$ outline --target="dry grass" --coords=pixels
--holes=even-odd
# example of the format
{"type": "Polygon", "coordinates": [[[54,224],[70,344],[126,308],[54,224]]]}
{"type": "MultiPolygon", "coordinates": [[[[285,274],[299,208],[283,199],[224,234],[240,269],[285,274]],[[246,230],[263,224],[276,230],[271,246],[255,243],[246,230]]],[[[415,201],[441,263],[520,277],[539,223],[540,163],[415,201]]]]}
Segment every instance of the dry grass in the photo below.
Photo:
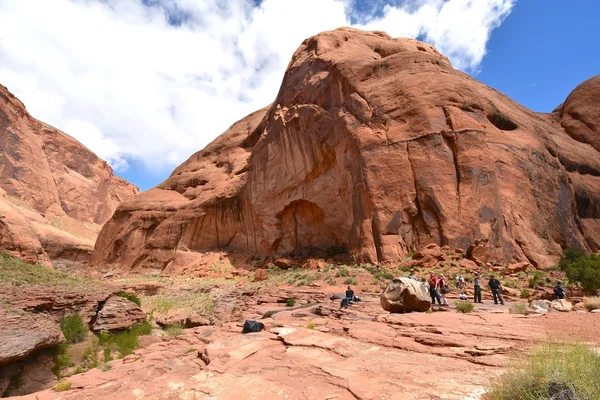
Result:
{"type": "Polygon", "coordinates": [[[519,360],[509,367],[508,371],[492,382],[488,391],[483,397],[487,400],[514,400],[570,399],[591,400],[600,400],[600,355],[582,344],[570,344],[547,342],[535,350],[526,358],[519,360]]]}
{"type": "Polygon", "coordinates": [[[102,282],[92,280],[92,279],[61,272],[45,266],[37,264],[29,264],[21,260],[15,258],[5,253],[0,253],[0,282],[16,286],[37,286],[59,288],[81,288],[85,289],[92,288],[96,288],[100,289],[104,286],[102,282]]]}
{"type": "Polygon", "coordinates": [[[153,296],[140,296],[144,311],[151,312],[156,316],[157,314],[166,315],[179,310],[193,312],[203,315],[212,315],[215,311],[215,304],[210,293],[201,292],[199,293],[184,293],[160,294],[153,296]]]}
{"type": "Polygon", "coordinates": [[[586,309],[590,311],[600,309],[600,297],[584,297],[583,302],[586,309]]]}
{"type": "Polygon", "coordinates": [[[529,306],[525,303],[519,302],[513,302],[515,303],[511,303],[509,310],[510,315],[511,314],[525,314],[529,306]]]}

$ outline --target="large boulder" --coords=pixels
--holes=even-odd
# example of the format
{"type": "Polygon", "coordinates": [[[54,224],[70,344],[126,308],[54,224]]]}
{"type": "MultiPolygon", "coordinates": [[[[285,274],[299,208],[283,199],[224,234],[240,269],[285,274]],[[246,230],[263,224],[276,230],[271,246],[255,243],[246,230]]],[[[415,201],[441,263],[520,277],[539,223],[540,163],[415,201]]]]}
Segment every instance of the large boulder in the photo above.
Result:
{"type": "MultiPolygon", "coordinates": [[[[561,112],[538,114],[452,67],[449,60],[428,43],[343,27],[305,40],[293,55],[274,103],[233,124],[224,134],[180,165],[164,183],[121,204],[102,230],[94,250],[92,264],[123,270],[173,270],[194,266],[203,249],[226,248],[275,257],[344,245],[352,258],[365,262],[402,260],[410,250],[433,244],[450,248],[470,248],[467,257],[480,265],[528,261],[538,269],[556,264],[566,247],[596,249],[600,240],[600,152],[576,136],[577,130],[596,125],[594,88],[600,87],[600,79],[594,78],[579,90],[577,108],[572,97],[561,112]],[[568,132],[560,123],[570,115],[586,124],[570,123],[568,132]]],[[[596,140],[591,132],[584,140],[596,140]]]]}
{"type": "Polygon", "coordinates": [[[428,292],[420,282],[412,279],[402,277],[393,279],[391,283],[387,287],[380,297],[381,304],[384,310],[394,313],[415,312],[423,312],[428,311],[431,305],[428,292]]]}
{"type": "Polygon", "coordinates": [[[121,331],[129,329],[134,325],[143,322],[146,317],[144,313],[139,306],[127,299],[119,296],[111,296],[106,301],[98,313],[92,329],[95,331],[121,331]]]}
{"type": "Polygon", "coordinates": [[[550,308],[557,311],[564,312],[569,312],[573,310],[573,305],[568,301],[564,299],[556,299],[558,300],[553,300],[550,304],[550,308]]]}
{"type": "Polygon", "coordinates": [[[0,366],[6,364],[23,359],[35,351],[41,349],[55,346],[65,341],[64,337],[57,323],[50,319],[41,317],[36,315],[18,310],[8,310],[0,307],[0,366]]]}

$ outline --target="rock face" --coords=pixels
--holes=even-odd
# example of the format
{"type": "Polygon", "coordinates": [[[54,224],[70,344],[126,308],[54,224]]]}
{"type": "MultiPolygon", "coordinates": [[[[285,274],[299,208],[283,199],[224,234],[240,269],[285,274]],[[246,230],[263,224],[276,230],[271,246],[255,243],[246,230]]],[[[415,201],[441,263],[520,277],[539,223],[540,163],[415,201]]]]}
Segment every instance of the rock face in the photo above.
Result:
{"type": "Polygon", "coordinates": [[[429,310],[431,304],[428,298],[428,293],[422,284],[415,280],[407,278],[395,278],[387,287],[380,297],[381,305],[384,310],[394,313],[414,312],[412,311],[423,312],[429,310]]]}
{"type": "Polygon", "coordinates": [[[129,329],[135,324],[143,322],[146,318],[144,313],[139,306],[127,299],[117,296],[110,296],[102,306],[93,325],[93,331],[121,331],[129,329]]]}
{"type": "Polygon", "coordinates": [[[394,39],[382,32],[365,32],[343,28],[306,39],[292,57],[275,103],[242,119],[203,150],[188,158],[163,184],[122,204],[104,227],[96,243],[92,263],[127,269],[168,270],[192,265],[200,250],[225,247],[265,255],[297,253],[333,246],[345,246],[357,260],[397,260],[411,250],[430,244],[466,249],[474,243],[484,243],[481,262],[529,262],[538,268],[554,264],[565,247],[600,249],[600,158],[598,142],[600,75],[579,86],[553,114],[534,113],[495,90],[454,69],[447,58],[430,45],[409,39],[394,39]]]}
{"type": "Polygon", "coordinates": [[[139,192],[137,188],[113,174],[111,167],[73,138],[56,129],[41,122],[30,116],[22,103],[0,84],[0,249],[32,262],[67,264],[89,262],[95,239],[103,223],[110,218],[119,203],[132,197],[139,192]]]}
{"type": "Polygon", "coordinates": [[[0,325],[0,366],[22,359],[37,350],[54,346],[64,342],[64,337],[59,327],[51,321],[37,317],[33,314],[15,311],[10,311],[0,308],[0,319],[2,322],[0,325]]]}

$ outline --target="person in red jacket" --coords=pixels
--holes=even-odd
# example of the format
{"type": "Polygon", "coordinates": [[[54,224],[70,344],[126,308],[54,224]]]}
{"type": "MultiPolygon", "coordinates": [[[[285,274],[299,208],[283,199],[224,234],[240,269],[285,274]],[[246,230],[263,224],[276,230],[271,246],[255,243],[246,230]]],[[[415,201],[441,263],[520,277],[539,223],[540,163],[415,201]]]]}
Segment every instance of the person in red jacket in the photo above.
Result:
{"type": "Polygon", "coordinates": [[[440,274],[437,284],[438,284],[439,292],[443,301],[443,305],[445,306],[449,306],[449,305],[445,297],[445,294],[449,292],[449,287],[446,281],[444,274],[440,274]]]}
{"type": "Polygon", "coordinates": [[[440,306],[442,304],[440,295],[437,289],[437,285],[438,285],[437,279],[434,273],[430,271],[429,284],[429,290],[431,298],[431,302],[433,306],[435,303],[436,298],[440,306]]]}

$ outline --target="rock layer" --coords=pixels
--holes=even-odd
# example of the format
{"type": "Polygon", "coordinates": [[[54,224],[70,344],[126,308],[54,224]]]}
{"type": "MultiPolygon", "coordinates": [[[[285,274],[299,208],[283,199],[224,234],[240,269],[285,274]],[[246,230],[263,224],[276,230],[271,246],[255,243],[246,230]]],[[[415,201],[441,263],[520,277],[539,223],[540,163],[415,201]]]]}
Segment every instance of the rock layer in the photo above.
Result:
{"type": "Polygon", "coordinates": [[[600,242],[600,162],[598,147],[598,96],[600,76],[581,84],[553,114],[534,113],[495,90],[454,69],[447,58],[430,45],[410,39],[394,39],[383,33],[342,28],[306,39],[292,57],[275,103],[242,119],[203,150],[193,155],[161,185],[122,204],[104,227],[95,246],[92,263],[127,269],[170,270],[193,265],[201,250],[226,247],[258,254],[308,254],[315,249],[346,245],[353,257],[362,260],[397,260],[410,251],[432,243],[453,248],[467,248],[478,240],[486,243],[490,262],[527,261],[539,268],[554,264],[566,246],[598,250],[600,242]]]}
{"type": "Polygon", "coordinates": [[[32,262],[63,264],[84,263],[89,262],[94,242],[102,224],[110,218],[119,203],[132,197],[140,191],[136,187],[114,175],[110,166],[76,140],[62,132],[33,118],[18,99],[0,84],[0,249],[32,262]]]}

